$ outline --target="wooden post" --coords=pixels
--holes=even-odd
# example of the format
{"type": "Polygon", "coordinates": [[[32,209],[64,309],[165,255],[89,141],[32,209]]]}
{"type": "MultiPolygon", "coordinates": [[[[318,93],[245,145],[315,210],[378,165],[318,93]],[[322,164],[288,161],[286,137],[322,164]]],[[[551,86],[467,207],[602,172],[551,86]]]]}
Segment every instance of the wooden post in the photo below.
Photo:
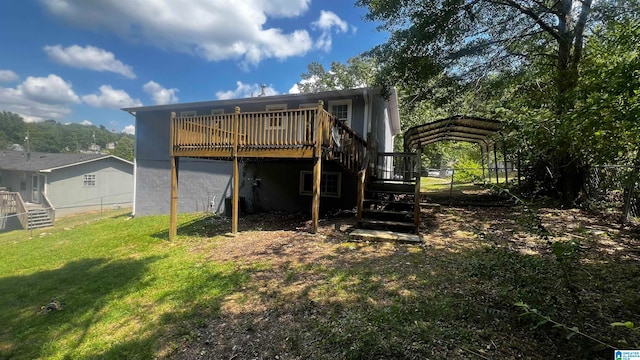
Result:
{"type": "Polygon", "coordinates": [[[329,121],[320,115],[323,110],[323,100],[318,101],[318,106],[316,118],[316,132],[315,130],[316,138],[314,152],[313,186],[312,215],[312,233],[317,233],[318,228],[319,216],[320,194],[322,160],[322,145],[323,133],[322,133],[324,125],[321,121],[329,121]]]}
{"type": "Polygon", "coordinates": [[[175,133],[175,124],[176,112],[171,112],[170,137],[171,141],[170,150],[171,159],[170,157],[171,169],[171,184],[170,207],[169,240],[173,240],[177,235],[177,223],[178,201],[178,180],[179,162],[179,158],[174,156],[173,144],[175,133]]]}
{"type": "Polygon", "coordinates": [[[518,190],[522,189],[521,188],[521,152],[522,151],[518,150],[517,155],[517,178],[518,190]]]}
{"type": "Polygon", "coordinates": [[[480,149],[481,155],[481,162],[482,174],[483,184],[485,181],[485,174],[484,157],[484,151],[481,143],[478,143],[480,149]]]}
{"type": "Polygon", "coordinates": [[[504,161],[505,179],[505,186],[507,186],[508,182],[508,177],[507,158],[506,145],[503,140],[502,145],[503,155],[504,161]]]}
{"type": "Polygon", "coordinates": [[[493,144],[494,162],[495,167],[496,185],[500,184],[499,183],[499,175],[498,171],[497,154],[497,147],[495,141],[493,144]]]}
{"type": "Polygon", "coordinates": [[[358,176],[357,183],[357,212],[356,219],[359,223],[362,219],[364,198],[366,179],[368,167],[368,161],[366,158],[365,161],[364,168],[360,169],[357,175],[358,176]]]}
{"type": "Polygon", "coordinates": [[[233,146],[233,178],[232,201],[232,233],[236,234],[238,230],[239,200],[239,180],[238,157],[239,121],[240,111],[240,107],[236,106],[235,108],[234,121],[233,146]]]}
{"type": "Polygon", "coordinates": [[[415,182],[416,180],[415,188],[414,211],[414,230],[417,235],[419,233],[420,221],[420,201],[421,179],[421,153],[422,149],[418,147],[416,157],[415,172],[415,182]]]}

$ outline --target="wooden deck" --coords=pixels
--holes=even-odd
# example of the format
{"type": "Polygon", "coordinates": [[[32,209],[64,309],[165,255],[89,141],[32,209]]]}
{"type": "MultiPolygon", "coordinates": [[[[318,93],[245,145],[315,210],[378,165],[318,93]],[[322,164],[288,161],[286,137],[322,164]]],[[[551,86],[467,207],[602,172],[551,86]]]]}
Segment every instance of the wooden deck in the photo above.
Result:
{"type": "MultiPolygon", "coordinates": [[[[229,160],[233,161],[232,232],[237,232],[239,175],[238,170],[238,161],[244,158],[290,158],[309,159],[313,161],[314,167],[312,218],[312,231],[316,232],[319,216],[321,166],[323,159],[337,161],[348,171],[355,175],[363,172],[368,166],[367,142],[346,125],[337,120],[324,109],[324,105],[321,100],[316,108],[257,112],[241,112],[238,106],[233,114],[178,117],[173,112],[171,116],[171,195],[170,238],[176,237],[177,231],[178,178],[180,156],[229,160]]],[[[359,182],[364,182],[364,177],[358,176],[359,182]]],[[[359,190],[364,187],[359,183],[359,190]]]]}

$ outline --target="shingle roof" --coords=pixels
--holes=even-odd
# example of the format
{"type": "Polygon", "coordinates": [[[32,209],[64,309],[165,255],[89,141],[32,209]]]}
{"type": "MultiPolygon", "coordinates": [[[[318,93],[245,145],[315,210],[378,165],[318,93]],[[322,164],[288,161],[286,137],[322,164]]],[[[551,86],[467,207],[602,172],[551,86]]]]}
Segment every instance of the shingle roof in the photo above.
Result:
{"type": "Polygon", "coordinates": [[[5,150],[7,151],[0,151],[0,170],[28,171],[50,171],[58,168],[76,165],[105,158],[112,157],[128,163],[128,161],[106,154],[87,154],[65,153],[45,153],[31,152],[30,154],[26,152],[5,150]]]}

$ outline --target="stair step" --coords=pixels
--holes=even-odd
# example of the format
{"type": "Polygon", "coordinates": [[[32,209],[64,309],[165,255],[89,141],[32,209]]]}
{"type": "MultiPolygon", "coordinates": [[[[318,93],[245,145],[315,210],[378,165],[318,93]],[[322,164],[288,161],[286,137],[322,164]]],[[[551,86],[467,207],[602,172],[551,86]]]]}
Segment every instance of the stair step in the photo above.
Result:
{"type": "Polygon", "coordinates": [[[394,195],[398,194],[414,195],[416,191],[412,190],[407,190],[409,191],[401,190],[385,190],[381,189],[377,190],[371,189],[367,189],[366,192],[370,193],[387,194],[394,195]]]}
{"type": "Polygon", "coordinates": [[[362,217],[365,219],[378,220],[399,221],[403,222],[407,221],[413,221],[413,212],[409,210],[407,206],[407,209],[396,208],[386,209],[363,209],[362,217]]]}
{"type": "Polygon", "coordinates": [[[415,184],[399,183],[375,182],[368,184],[367,191],[384,192],[392,192],[407,193],[411,193],[411,194],[415,193],[415,184]]]}
{"type": "Polygon", "coordinates": [[[398,216],[402,215],[404,216],[413,215],[413,212],[409,211],[386,210],[376,209],[363,209],[363,212],[368,213],[379,214],[384,215],[382,214],[394,215],[398,215],[398,216]]]}
{"type": "Polygon", "coordinates": [[[354,240],[367,241],[390,241],[410,243],[421,243],[422,241],[420,236],[414,234],[410,234],[390,231],[373,230],[363,229],[357,229],[350,233],[350,238],[354,240]]]}
{"type": "Polygon", "coordinates": [[[361,227],[370,229],[373,228],[378,229],[382,228],[385,229],[392,228],[406,230],[415,228],[415,224],[413,222],[397,221],[383,220],[367,219],[363,219],[360,224],[361,227]]]}

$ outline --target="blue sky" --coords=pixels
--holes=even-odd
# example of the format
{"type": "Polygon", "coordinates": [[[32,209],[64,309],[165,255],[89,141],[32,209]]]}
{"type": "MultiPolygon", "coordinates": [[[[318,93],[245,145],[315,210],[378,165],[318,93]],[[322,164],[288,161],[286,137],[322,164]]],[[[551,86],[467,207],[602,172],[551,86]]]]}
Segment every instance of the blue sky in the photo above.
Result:
{"type": "Polygon", "coordinates": [[[291,93],[309,63],[316,61],[328,67],[333,60],[342,62],[383,42],[387,35],[374,30],[377,24],[363,21],[366,9],[355,7],[352,1],[332,0],[12,0],[0,3],[0,110],[18,113],[27,121],[55,120],[64,123],[82,123],[100,125],[117,132],[133,132],[133,117],[119,109],[124,107],[210,100],[221,98],[240,98],[259,94],[261,83],[266,83],[268,94],[291,93]]]}

